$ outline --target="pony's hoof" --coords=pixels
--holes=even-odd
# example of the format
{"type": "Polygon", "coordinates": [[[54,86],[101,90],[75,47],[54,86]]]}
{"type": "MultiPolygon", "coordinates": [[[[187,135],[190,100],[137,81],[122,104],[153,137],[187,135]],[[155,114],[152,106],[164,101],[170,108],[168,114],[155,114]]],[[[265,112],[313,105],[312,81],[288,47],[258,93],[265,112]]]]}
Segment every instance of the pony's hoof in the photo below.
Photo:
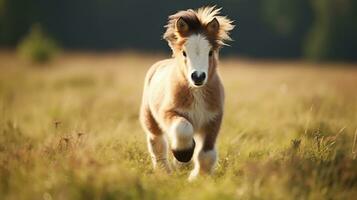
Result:
{"type": "Polygon", "coordinates": [[[197,180],[199,172],[198,170],[194,169],[193,169],[190,174],[188,178],[189,183],[190,182],[194,182],[193,181],[197,180]]]}
{"type": "Polygon", "coordinates": [[[190,149],[178,150],[172,150],[172,152],[174,156],[179,162],[183,162],[185,163],[190,161],[192,157],[194,152],[195,146],[196,145],[194,140],[193,139],[193,144],[191,148],[190,149]]]}
{"type": "Polygon", "coordinates": [[[154,161],[154,170],[158,172],[163,172],[169,174],[173,173],[172,172],[172,171],[169,161],[166,159],[160,159],[156,160],[152,160],[154,161]]]}

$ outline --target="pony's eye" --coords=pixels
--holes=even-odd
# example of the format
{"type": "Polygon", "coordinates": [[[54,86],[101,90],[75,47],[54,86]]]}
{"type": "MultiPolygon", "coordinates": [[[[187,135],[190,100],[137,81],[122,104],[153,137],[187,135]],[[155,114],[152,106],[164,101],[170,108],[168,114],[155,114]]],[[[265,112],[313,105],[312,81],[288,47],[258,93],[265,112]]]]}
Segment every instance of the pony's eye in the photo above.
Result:
{"type": "Polygon", "coordinates": [[[187,56],[185,51],[182,52],[182,53],[185,58],[187,56]]]}
{"type": "Polygon", "coordinates": [[[209,56],[211,57],[213,55],[213,51],[211,51],[213,50],[209,51],[209,56]]]}

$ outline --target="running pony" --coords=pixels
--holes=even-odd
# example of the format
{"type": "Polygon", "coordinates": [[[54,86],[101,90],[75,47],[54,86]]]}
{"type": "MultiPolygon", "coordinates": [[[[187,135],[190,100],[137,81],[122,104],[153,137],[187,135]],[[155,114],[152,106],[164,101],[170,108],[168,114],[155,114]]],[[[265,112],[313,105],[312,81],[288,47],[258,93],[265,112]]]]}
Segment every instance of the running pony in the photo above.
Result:
{"type": "Polygon", "coordinates": [[[217,71],[219,49],[230,39],[229,31],[233,29],[232,21],[222,16],[218,16],[220,10],[213,7],[204,7],[194,10],[180,11],[169,17],[166,31],[163,36],[173,51],[173,58],[156,62],[149,70],[146,75],[140,115],[140,120],[143,128],[147,134],[148,148],[152,158],[154,168],[161,168],[171,173],[171,168],[168,158],[168,148],[179,163],[188,162],[194,157],[194,169],[190,172],[189,180],[193,180],[200,174],[211,174],[217,159],[215,144],[222,120],[224,101],[224,89],[217,71]]]}

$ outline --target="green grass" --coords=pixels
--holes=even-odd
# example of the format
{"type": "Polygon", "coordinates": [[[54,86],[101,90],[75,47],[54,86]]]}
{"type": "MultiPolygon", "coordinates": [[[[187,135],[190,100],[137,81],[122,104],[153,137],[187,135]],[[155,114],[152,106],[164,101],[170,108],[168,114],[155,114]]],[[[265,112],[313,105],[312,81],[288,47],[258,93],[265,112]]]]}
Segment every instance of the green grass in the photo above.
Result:
{"type": "Polygon", "coordinates": [[[138,122],[138,113],[145,72],[152,63],[164,57],[159,55],[124,54],[116,55],[76,54],[62,55],[53,62],[40,68],[22,62],[11,53],[2,52],[0,59],[0,199],[109,199],[285,199],[354,199],[357,195],[357,166],[356,155],[357,147],[353,148],[357,125],[357,69],[340,64],[320,65],[292,62],[253,62],[246,60],[227,59],[222,61],[220,70],[226,89],[226,110],[218,142],[219,160],[215,173],[212,177],[203,177],[192,183],[186,181],[190,169],[179,171],[170,176],[153,171],[146,147],[145,136],[138,122]]]}

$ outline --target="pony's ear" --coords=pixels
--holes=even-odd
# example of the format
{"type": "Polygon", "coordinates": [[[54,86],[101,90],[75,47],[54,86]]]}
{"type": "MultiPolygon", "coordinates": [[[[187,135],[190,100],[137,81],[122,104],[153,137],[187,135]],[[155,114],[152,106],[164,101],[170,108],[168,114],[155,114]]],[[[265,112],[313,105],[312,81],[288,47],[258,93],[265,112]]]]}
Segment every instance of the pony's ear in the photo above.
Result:
{"type": "Polygon", "coordinates": [[[189,31],[189,26],[187,22],[181,17],[178,19],[177,20],[175,25],[176,31],[177,31],[182,34],[183,34],[189,31]]]}
{"type": "Polygon", "coordinates": [[[215,18],[214,18],[206,25],[207,31],[211,34],[217,34],[219,31],[220,25],[217,19],[215,18]]]}

